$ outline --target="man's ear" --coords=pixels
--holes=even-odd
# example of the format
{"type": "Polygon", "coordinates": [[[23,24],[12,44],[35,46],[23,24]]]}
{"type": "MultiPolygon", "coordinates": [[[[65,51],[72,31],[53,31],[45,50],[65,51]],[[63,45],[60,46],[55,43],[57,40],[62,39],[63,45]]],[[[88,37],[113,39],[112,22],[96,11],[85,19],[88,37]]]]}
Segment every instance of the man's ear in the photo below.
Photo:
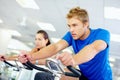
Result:
{"type": "Polygon", "coordinates": [[[87,27],[89,26],[89,23],[88,22],[84,22],[84,26],[87,27]]]}

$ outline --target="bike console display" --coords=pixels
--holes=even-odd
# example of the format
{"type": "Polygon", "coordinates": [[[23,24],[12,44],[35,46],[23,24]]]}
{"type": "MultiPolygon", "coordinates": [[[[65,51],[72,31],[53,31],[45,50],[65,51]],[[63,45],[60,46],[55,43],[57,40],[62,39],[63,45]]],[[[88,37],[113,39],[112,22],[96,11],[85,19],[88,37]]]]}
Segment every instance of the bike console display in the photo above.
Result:
{"type": "Polygon", "coordinates": [[[56,59],[48,58],[46,61],[46,66],[52,71],[58,73],[62,73],[60,74],[64,73],[63,67],[60,61],[56,59]]]}

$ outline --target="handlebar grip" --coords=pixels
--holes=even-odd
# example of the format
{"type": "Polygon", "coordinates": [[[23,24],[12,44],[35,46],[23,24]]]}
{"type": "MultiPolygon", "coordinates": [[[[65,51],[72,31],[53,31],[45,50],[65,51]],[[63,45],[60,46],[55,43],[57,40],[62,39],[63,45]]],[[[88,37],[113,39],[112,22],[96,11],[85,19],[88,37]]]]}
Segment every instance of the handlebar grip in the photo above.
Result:
{"type": "Polygon", "coordinates": [[[35,69],[40,71],[49,72],[51,73],[49,70],[39,67],[33,64],[32,64],[29,60],[26,64],[35,69]]]}
{"type": "Polygon", "coordinates": [[[76,77],[77,78],[81,76],[76,75],[76,74],[68,72],[65,72],[64,75],[72,77],[76,77]]]}
{"type": "Polygon", "coordinates": [[[2,56],[1,58],[4,60],[2,61],[12,67],[15,67],[15,65],[13,65],[5,60],[6,59],[2,56]]]}
{"type": "Polygon", "coordinates": [[[0,58],[5,59],[3,56],[0,58]]]}
{"type": "Polygon", "coordinates": [[[80,77],[81,76],[81,72],[78,71],[78,70],[71,66],[67,66],[68,69],[76,75],[80,77]]]}
{"type": "Polygon", "coordinates": [[[33,70],[33,68],[27,64],[25,63],[21,63],[25,66],[27,67],[24,69],[33,70]]]}
{"type": "Polygon", "coordinates": [[[3,62],[7,64],[12,67],[15,67],[15,65],[13,65],[5,60],[3,62]]]}

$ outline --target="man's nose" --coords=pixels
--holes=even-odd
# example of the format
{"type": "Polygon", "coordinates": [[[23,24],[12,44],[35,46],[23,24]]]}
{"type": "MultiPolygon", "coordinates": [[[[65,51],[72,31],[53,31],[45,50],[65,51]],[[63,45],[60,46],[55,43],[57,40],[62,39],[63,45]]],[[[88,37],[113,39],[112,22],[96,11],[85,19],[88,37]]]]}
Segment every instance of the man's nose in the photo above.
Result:
{"type": "Polygon", "coordinates": [[[70,32],[73,32],[75,30],[72,28],[70,28],[70,32]]]}

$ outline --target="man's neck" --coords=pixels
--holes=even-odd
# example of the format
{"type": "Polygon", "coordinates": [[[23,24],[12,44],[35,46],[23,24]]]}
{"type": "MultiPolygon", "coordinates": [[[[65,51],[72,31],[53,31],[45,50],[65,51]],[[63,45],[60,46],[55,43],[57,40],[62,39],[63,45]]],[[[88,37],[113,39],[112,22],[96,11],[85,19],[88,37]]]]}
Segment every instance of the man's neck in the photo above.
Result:
{"type": "Polygon", "coordinates": [[[88,28],[80,39],[80,40],[84,40],[88,37],[90,33],[90,29],[88,28]]]}

